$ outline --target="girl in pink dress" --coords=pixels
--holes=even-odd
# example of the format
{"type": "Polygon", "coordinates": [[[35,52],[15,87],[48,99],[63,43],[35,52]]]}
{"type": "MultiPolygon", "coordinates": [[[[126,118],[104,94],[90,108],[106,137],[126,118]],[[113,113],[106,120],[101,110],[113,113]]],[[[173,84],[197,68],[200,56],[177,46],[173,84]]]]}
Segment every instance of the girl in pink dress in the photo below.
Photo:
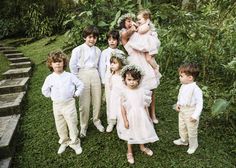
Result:
{"type": "Polygon", "coordinates": [[[106,131],[110,133],[113,129],[116,123],[117,116],[121,113],[120,104],[120,93],[124,85],[121,77],[120,72],[122,68],[126,63],[126,60],[125,55],[119,52],[113,52],[111,55],[110,61],[110,65],[111,75],[108,80],[110,92],[109,97],[109,107],[108,105],[109,111],[109,117],[110,121],[106,131]]]}
{"type": "Polygon", "coordinates": [[[132,146],[134,144],[139,144],[141,151],[145,154],[149,156],[153,156],[153,151],[143,145],[147,143],[152,143],[159,140],[154,128],[153,123],[149,115],[148,108],[151,102],[151,91],[145,89],[139,85],[141,83],[141,79],[143,75],[141,69],[137,66],[132,64],[125,66],[122,70],[121,75],[126,86],[124,88],[121,95],[121,114],[123,115],[118,117],[117,130],[119,138],[123,140],[127,141],[128,145],[127,155],[127,159],[130,164],[134,164],[134,159],[133,155],[132,146]]]}
{"type": "MultiPolygon", "coordinates": [[[[159,78],[157,78],[154,70],[151,65],[147,62],[145,55],[146,55],[145,52],[137,51],[139,50],[134,50],[131,46],[129,41],[136,32],[137,30],[132,20],[135,16],[134,14],[128,13],[124,15],[123,15],[119,18],[118,23],[121,29],[120,33],[121,35],[121,42],[124,47],[128,53],[128,57],[127,59],[129,63],[137,65],[142,68],[143,72],[144,70],[144,75],[141,83],[140,84],[141,87],[144,87],[150,90],[154,90],[159,85],[159,78]]],[[[150,107],[150,116],[152,119],[154,123],[158,123],[155,112],[155,98],[154,91],[152,93],[152,101],[150,107]]]]}

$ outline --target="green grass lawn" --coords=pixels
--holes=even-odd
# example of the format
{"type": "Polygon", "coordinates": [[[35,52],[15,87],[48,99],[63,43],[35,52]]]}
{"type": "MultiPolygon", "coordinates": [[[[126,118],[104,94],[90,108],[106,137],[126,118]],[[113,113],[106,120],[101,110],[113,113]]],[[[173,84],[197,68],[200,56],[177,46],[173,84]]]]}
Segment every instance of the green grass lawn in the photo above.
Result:
{"type": "MultiPolygon", "coordinates": [[[[87,167],[91,168],[98,167],[108,167],[112,168],[117,167],[141,167],[139,168],[148,167],[181,167],[235,167],[236,163],[235,154],[236,135],[235,130],[226,124],[222,119],[216,120],[211,119],[209,110],[204,110],[200,121],[199,136],[199,147],[195,154],[189,156],[186,152],[188,147],[178,147],[171,142],[178,137],[177,111],[172,110],[172,105],[176,102],[178,81],[177,76],[174,78],[163,77],[162,82],[156,91],[157,99],[157,113],[159,117],[160,123],[154,126],[160,139],[159,141],[148,145],[154,152],[154,156],[150,157],[141,153],[136,145],[134,148],[135,164],[131,166],[127,163],[126,156],[126,143],[118,138],[115,130],[111,133],[99,133],[90,121],[87,138],[82,139],[83,154],[77,156],[73,150],[68,148],[60,157],[57,153],[59,146],[58,141],[58,137],[55,126],[52,110],[51,100],[44,97],[41,93],[41,88],[45,78],[50,73],[44,62],[48,53],[55,49],[61,48],[64,44],[64,37],[60,35],[55,42],[49,45],[45,45],[49,39],[43,39],[28,45],[18,47],[18,50],[22,51],[26,56],[30,57],[35,64],[34,68],[34,72],[29,85],[28,93],[26,99],[18,133],[17,146],[13,163],[13,167],[34,168],[48,167],[52,168],[87,167]]],[[[105,104],[102,104],[102,122],[106,126],[105,104]]],[[[0,62],[1,66],[0,70],[2,70],[2,57],[0,62]]]]}

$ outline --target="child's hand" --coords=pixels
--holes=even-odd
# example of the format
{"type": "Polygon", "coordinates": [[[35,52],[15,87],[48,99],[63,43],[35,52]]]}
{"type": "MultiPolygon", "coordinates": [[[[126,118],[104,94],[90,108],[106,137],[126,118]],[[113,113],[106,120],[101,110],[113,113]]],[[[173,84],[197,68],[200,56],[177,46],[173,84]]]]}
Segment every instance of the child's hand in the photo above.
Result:
{"type": "Polygon", "coordinates": [[[130,128],[129,127],[129,122],[127,121],[126,120],[124,124],[126,129],[130,128]]]}
{"type": "Polygon", "coordinates": [[[175,110],[179,112],[180,110],[180,105],[177,104],[175,109],[177,109],[175,110]]]}
{"type": "Polygon", "coordinates": [[[191,117],[190,118],[191,123],[192,122],[196,122],[197,120],[191,117]]]}

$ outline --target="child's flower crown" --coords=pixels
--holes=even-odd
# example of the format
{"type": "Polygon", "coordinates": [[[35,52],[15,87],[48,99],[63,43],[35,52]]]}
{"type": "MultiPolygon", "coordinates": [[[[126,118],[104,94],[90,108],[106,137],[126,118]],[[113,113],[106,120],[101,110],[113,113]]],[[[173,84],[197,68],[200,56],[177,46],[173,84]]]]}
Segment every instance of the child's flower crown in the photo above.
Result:
{"type": "Polygon", "coordinates": [[[125,14],[120,16],[117,22],[118,27],[119,26],[121,22],[125,19],[130,18],[135,18],[135,14],[131,13],[127,13],[125,14]]]}
{"type": "Polygon", "coordinates": [[[144,76],[144,72],[142,71],[140,67],[134,64],[128,64],[130,65],[126,65],[121,71],[121,74],[122,78],[125,78],[125,75],[127,71],[134,71],[138,73],[140,73],[141,76],[144,76]]]}
{"type": "Polygon", "coordinates": [[[111,54],[111,58],[116,58],[120,59],[123,65],[126,65],[127,63],[126,57],[123,53],[119,52],[112,52],[111,54]]]}

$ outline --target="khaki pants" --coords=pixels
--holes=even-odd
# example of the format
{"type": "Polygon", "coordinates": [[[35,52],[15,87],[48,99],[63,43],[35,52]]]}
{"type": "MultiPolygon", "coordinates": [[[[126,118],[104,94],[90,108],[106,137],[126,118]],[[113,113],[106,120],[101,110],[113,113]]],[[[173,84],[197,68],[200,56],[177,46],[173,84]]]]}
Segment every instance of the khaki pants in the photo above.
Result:
{"type": "Polygon", "coordinates": [[[197,147],[198,145],[197,139],[198,135],[198,130],[199,120],[195,121],[197,122],[192,122],[191,123],[190,118],[193,113],[195,109],[196,108],[190,107],[182,107],[180,108],[179,117],[179,133],[180,137],[183,142],[189,142],[190,147],[197,147]]]}
{"type": "Polygon", "coordinates": [[[75,100],[73,98],[69,100],[61,102],[53,102],[53,110],[55,121],[57,131],[60,139],[59,142],[61,144],[66,144],[68,145],[81,143],[78,137],[78,130],[77,126],[78,122],[77,113],[75,104],[75,100]]]}
{"type": "Polygon", "coordinates": [[[90,104],[92,99],[93,113],[93,123],[100,122],[100,116],[101,96],[101,83],[99,75],[97,69],[93,68],[95,69],[80,69],[79,72],[78,76],[84,84],[84,89],[82,93],[79,98],[80,106],[79,104],[80,118],[80,123],[81,129],[87,129],[88,127],[89,116],[90,110],[90,104]]]}

